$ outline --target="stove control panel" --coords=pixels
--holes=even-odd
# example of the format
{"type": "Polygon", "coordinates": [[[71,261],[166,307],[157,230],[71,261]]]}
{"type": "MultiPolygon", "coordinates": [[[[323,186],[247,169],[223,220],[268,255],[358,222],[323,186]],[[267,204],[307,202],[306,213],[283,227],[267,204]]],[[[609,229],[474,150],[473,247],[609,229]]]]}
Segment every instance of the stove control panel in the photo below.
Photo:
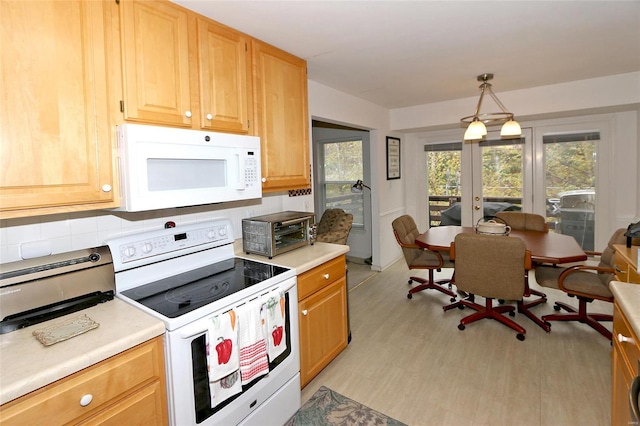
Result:
{"type": "Polygon", "coordinates": [[[234,239],[230,222],[226,220],[195,224],[132,235],[114,240],[108,242],[115,264],[123,264],[137,261],[146,263],[159,260],[169,253],[173,255],[179,255],[183,252],[189,252],[233,243],[234,239]]]}

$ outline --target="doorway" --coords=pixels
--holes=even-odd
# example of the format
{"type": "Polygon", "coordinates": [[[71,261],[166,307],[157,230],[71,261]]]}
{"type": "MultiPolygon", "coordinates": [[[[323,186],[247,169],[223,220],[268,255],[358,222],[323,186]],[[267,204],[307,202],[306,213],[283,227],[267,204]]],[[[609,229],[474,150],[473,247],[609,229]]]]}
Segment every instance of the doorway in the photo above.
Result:
{"type": "Polygon", "coordinates": [[[369,132],[365,130],[313,120],[312,125],[313,157],[314,167],[313,191],[316,218],[320,218],[327,208],[340,208],[354,215],[354,219],[347,243],[350,247],[349,258],[357,262],[363,262],[372,257],[371,198],[370,190],[365,188],[361,193],[351,191],[357,180],[362,180],[367,186],[370,181],[369,152],[369,132]]]}

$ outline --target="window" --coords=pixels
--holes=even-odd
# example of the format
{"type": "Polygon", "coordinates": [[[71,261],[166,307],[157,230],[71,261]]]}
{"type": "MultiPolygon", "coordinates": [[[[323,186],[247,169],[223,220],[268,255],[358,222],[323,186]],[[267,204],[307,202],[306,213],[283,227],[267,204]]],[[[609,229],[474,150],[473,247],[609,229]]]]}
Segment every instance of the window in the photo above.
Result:
{"type": "Polygon", "coordinates": [[[358,180],[362,180],[364,175],[363,164],[363,144],[361,138],[352,138],[348,140],[325,142],[321,145],[320,153],[322,157],[319,162],[323,165],[319,183],[324,193],[323,202],[323,211],[330,208],[340,208],[347,212],[352,213],[354,217],[353,227],[364,227],[364,194],[351,192],[352,185],[358,180]]]}

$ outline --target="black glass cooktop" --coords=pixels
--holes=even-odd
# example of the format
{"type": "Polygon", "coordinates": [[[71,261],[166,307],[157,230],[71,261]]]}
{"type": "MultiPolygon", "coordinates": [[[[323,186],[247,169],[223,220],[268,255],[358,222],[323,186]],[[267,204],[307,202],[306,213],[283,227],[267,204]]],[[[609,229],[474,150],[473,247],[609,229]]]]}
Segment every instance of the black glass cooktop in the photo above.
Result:
{"type": "Polygon", "coordinates": [[[232,258],[226,260],[134,288],[122,292],[123,295],[169,318],[175,318],[232,294],[288,271],[288,269],[281,267],[239,258],[232,258]]]}

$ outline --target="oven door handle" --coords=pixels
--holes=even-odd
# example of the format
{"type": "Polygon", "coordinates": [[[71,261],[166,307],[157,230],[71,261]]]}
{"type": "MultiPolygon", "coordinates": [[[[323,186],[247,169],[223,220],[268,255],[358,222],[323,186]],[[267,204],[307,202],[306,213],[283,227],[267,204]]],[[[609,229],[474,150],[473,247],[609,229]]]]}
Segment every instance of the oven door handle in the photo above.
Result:
{"type": "Polygon", "coordinates": [[[287,292],[297,285],[297,279],[293,279],[291,280],[286,281],[284,286],[279,288],[279,291],[282,292],[287,292]]]}
{"type": "Polygon", "coordinates": [[[209,330],[206,324],[202,324],[202,322],[200,322],[184,327],[180,332],[180,338],[185,339],[190,339],[195,336],[201,334],[205,333],[209,330]]]}

